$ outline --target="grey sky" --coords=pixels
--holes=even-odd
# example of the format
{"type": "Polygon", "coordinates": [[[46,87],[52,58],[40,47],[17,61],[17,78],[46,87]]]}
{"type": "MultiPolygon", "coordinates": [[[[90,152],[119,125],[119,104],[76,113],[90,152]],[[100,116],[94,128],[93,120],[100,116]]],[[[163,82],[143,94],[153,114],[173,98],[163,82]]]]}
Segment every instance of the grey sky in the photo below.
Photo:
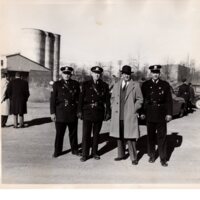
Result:
{"type": "Polygon", "coordinates": [[[118,60],[122,60],[125,65],[130,57],[139,58],[141,63],[158,64],[156,63],[165,64],[167,61],[176,63],[186,60],[188,56],[196,61],[198,67],[200,70],[200,59],[199,55],[200,49],[200,1],[196,0],[135,0],[129,1],[124,0],[90,1],[86,0],[60,1],[44,1],[33,1],[36,3],[21,3],[15,4],[13,0],[11,4],[6,1],[1,3],[1,27],[3,27],[3,37],[1,37],[0,42],[3,46],[0,53],[6,54],[20,51],[20,32],[21,28],[36,28],[56,33],[61,35],[61,63],[76,62],[80,64],[92,64],[98,61],[106,62],[111,61],[115,64],[118,60]]]}

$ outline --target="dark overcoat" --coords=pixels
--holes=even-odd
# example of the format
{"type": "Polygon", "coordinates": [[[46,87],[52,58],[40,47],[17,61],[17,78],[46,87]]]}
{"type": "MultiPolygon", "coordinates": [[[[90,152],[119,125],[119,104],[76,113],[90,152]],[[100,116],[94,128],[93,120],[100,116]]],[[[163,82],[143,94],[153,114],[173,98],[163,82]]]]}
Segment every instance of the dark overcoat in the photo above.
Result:
{"type": "Polygon", "coordinates": [[[186,102],[189,101],[190,97],[190,86],[185,83],[183,83],[183,84],[179,86],[178,95],[180,97],[184,98],[186,102]]]}
{"type": "Polygon", "coordinates": [[[100,78],[98,81],[98,84],[94,84],[93,80],[87,81],[82,84],[79,100],[78,112],[81,113],[82,113],[83,117],[84,120],[88,120],[96,122],[99,121],[103,121],[105,118],[106,114],[110,115],[111,110],[110,109],[110,97],[108,84],[103,81],[100,78]]]}
{"type": "Polygon", "coordinates": [[[27,103],[29,95],[30,95],[29,90],[28,82],[19,78],[17,78],[9,82],[8,87],[6,92],[6,96],[10,99],[10,108],[11,114],[17,115],[18,114],[22,115],[26,113],[27,113],[27,103]]]}
{"type": "Polygon", "coordinates": [[[56,122],[64,122],[68,123],[69,122],[73,122],[77,120],[77,107],[80,90],[79,84],[77,81],[70,79],[70,80],[66,82],[62,79],[63,80],[56,81],[53,86],[53,91],[51,92],[50,107],[50,113],[56,115],[56,122]]]}
{"type": "Polygon", "coordinates": [[[142,85],[142,91],[144,99],[143,111],[146,116],[147,123],[148,122],[163,122],[167,121],[165,119],[166,115],[172,115],[172,100],[171,89],[169,83],[163,80],[159,79],[157,83],[154,83],[151,78],[150,80],[145,81],[142,85]]]}

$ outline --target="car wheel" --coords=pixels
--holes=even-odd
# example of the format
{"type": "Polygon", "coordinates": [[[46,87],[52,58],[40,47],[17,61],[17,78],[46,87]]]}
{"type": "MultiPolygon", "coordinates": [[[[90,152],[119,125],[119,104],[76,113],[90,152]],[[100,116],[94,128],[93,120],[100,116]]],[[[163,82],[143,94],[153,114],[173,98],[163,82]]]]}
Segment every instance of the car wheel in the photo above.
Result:
{"type": "Polygon", "coordinates": [[[198,99],[195,104],[198,109],[200,109],[200,99],[198,99]]]}
{"type": "Polygon", "coordinates": [[[180,110],[179,115],[180,118],[184,116],[185,110],[183,105],[180,110]]]}

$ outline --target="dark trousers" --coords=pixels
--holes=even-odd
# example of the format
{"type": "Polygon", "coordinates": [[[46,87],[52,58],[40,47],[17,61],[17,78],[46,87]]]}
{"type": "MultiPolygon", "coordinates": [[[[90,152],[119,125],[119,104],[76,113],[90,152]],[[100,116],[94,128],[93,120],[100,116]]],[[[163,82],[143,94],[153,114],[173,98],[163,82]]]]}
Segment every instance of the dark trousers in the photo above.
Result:
{"type": "Polygon", "coordinates": [[[122,120],[120,120],[120,137],[121,138],[117,139],[118,153],[118,157],[121,158],[125,157],[125,146],[127,141],[129,154],[130,156],[130,158],[133,162],[133,160],[137,160],[137,156],[136,143],[136,139],[126,139],[125,141],[124,136],[124,121],[122,120]]]}
{"type": "Polygon", "coordinates": [[[147,122],[147,139],[148,151],[148,155],[155,158],[155,149],[156,141],[157,139],[158,149],[159,155],[161,160],[166,160],[166,156],[167,140],[167,126],[166,122],[156,123],[151,122],[147,122]]]}
{"type": "Polygon", "coordinates": [[[1,115],[1,127],[4,127],[6,124],[8,117],[7,115],[1,115]]]}
{"type": "Polygon", "coordinates": [[[99,135],[102,125],[102,121],[95,122],[88,120],[83,120],[83,129],[82,146],[82,153],[84,157],[88,157],[89,155],[90,146],[91,142],[91,134],[93,130],[92,152],[92,155],[98,154],[98,143],[99,135]]]}
{"type": "Polygon", "coordinates": [[[69,139],[72,152],[78,150],[78,144],[77,133],[77,129],[78,121],[76,121],[74,122],[65,123],[61,122],[55,122],[56,131],[55,144],[55,154],[61,154],[63,149],[63,142],[66,129],[68,126],[69,132],[69,139]]]}

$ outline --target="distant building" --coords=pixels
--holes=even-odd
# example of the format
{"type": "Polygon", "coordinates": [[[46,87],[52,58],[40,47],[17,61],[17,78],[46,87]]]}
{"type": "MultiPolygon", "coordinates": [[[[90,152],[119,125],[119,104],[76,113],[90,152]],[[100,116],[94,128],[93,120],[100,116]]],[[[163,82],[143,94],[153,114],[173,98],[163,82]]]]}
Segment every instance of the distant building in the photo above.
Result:
{"type": "Polygon", "coordinates": [[[174,81],[177,82],[181,82],[183,78],[188,78],[190,74],[190,68],[186,67],[187,66],[181,65],[170,64],[168,65],[164,65],[162,66],[162,70],[161,72],[164,77],[168,80],[174,81]]]}
{"type": "MultiPolygon", "coordinates": [[[[48,77],[46,81],[52,80],[51,79],[51,74],[50,70],[41,65],[18,53],[19,54],[14,54],[3,56],[1,56],[1,68],[6,68],[8,72],[8,74],[11,79],[15,76],[15,72],[20,72],[23,78],[29,81],[29,83],[34,82],[39,82],[36,80],[39,80],[41,76],[42,77],[48,77]]],[[[42,80],[45,82],[45,79],[42,80]]]]}
{"type": "Polygon", "coordinates": [[[16,72],[20,72],[21,75],[23,79],[27,80],[29,82],[30,94],[30,98],[31,100],[33,96],[37,96],[35,94],[38,94],[38,95],[37,99],[42,100],[40,101],[47,100],[48,98],[48,92],[46,88],[48,88],[49,83],[52,79],[51,78],[51,70],[31,60],[20,54],[11,54],[13,55],[2,56],[0,57],[1,67],[2,68],[6,68],[8,72],[8,76],[12,79],[14,78],[16,72]],[[47,98],[45,99],[39,94],[37,93],[37,90],[44,91],[40,93],[42,93],[46,92],[47,94],[47,98]]]}

